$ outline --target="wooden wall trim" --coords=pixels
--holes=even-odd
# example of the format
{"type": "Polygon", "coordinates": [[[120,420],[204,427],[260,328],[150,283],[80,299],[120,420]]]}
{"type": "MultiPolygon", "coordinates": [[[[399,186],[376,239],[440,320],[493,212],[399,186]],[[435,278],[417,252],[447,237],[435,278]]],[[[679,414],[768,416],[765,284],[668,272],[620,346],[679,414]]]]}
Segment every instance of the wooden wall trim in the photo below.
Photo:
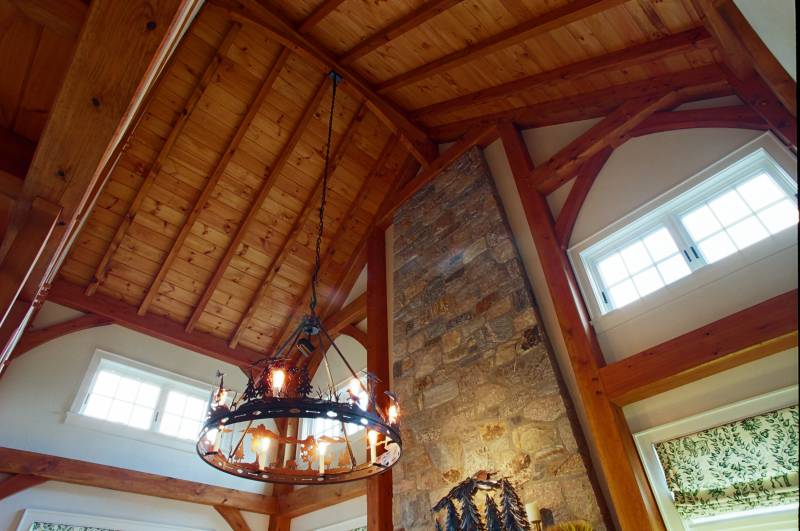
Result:
{"type": "Polygon", "coordinates": [[[29,475],[44,479],[170,499],[206,505],[228,507],[263,514],[274,514],[278,503],[273,497],[153,474],[50,455],[0,447],[0,472],[29,475]]]}
{"type": "Polygon", "coordinates": [[[626,405],[701,379],[711,375],[797,346],[798,293],[795,289],[650,348],[600,369],[600,375],[606,393],[610,400],[619,405],[626,405]]]}

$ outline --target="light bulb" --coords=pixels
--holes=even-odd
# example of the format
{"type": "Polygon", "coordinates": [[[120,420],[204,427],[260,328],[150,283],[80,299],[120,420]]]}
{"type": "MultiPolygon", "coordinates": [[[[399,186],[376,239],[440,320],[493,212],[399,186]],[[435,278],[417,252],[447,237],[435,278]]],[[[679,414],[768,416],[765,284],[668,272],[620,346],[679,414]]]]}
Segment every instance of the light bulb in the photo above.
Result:
{"type": "Polygon", "coordinates": [[[354,378],[350,381],[349,388],[349,389],[352,394],[352,395],[357,396],[361,393],[361,384],[359,380],[355,378],[354,378]]]}
{"type": "Polygon", "coordinates": [[[205,437],[206,441],[212,445],[212,452],[218,452],[220,446],[222,433],[220,429],[214,428],[206,432],[205,437]]]}
{"type": "Polygon", "coordinates": [[[388,411],[388,419],[390,424],[395,424],[397,423],[398,413],[398,407],[394,404],[393,404],[389,406],[388,411]]]}
{"type": "Polygon", "coordinates": [[[271,374],[271,384],[273,396],[277,396],[281,391],[285,383],[286,378],[286,374],[283,370],[279,369],[274,369],[271,374]]]}
{"type": "Polygon", "coordinates": [[[377,444],[379,433],[373,430],[369,430],[367,436],[368,434],[368,438],[370,447],[370,452],[371,462],[373,463],[377,461],[377,444]]]}
{"type": "Polygon", "coordinates": [[[320,441],[317,446],[318,446],[319,466],[319,474],[325,474],[325,454],[329,443],[324,441],[320,441]]]}
{"type": "Polygon", "coordinates": [[[267,453],[269,449],[270,445],[270,439],[266,437],[262,437],[254,441],[254,449],[256,452],[258,467],[260,470],[264,470],[266,468],[267,460],[267,453]]]}

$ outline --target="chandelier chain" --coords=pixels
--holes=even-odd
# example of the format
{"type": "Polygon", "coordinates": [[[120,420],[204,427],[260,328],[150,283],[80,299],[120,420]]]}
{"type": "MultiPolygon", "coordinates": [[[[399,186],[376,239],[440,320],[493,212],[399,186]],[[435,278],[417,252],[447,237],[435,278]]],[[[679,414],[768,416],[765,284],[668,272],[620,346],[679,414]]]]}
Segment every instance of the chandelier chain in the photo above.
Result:
{"type": "Polygon", "coordinates": [[[327,200],[327,196],[329,175],[329,163],[332,140],[333,128],[333,123],[335,112],[335,103],[338,83],[342,78],[335,72],[331,72],[330,76],[332,80],[332,92],[327,137],[324,160],[324,165],[321,197],[319,211],[319,218],[318,231],[315,249],[315,265],[311,281],[311,291],[310,310],[312,315],[316,313],[316,309],[318,300],[317,293],[318,278],[321,267],[321,249],[324,227],[324,214],[327,200]]]}

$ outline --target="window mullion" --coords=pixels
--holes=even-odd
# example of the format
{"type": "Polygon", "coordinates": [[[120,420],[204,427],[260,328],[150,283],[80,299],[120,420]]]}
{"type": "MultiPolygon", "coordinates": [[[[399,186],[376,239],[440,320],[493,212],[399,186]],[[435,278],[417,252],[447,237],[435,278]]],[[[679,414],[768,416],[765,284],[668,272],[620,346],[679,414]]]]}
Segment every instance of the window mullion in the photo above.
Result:
{"type": "MultiPolygon", "coordinates": [[[[681,252],[683,258],[692,272],[696,271],[707,264],[699,250],[698,244],[693,240],[680,221],[680,215],[678,211],[670,211],[663,218],[664,225],[670,233],[681,252]]],[[[681,212],[687,210],[681,208],[681,212]]]]}
{"type": "Polygon", "coordinates": [[[158,385],[160,389],[159,399],[155,407],[150,430],[155,432],[159,431],[158,427],[163,420],[165,406],[167,397],[169,393],[170,387],[163,384],[156,384],[154,381],[154,385],[158,385]]]}

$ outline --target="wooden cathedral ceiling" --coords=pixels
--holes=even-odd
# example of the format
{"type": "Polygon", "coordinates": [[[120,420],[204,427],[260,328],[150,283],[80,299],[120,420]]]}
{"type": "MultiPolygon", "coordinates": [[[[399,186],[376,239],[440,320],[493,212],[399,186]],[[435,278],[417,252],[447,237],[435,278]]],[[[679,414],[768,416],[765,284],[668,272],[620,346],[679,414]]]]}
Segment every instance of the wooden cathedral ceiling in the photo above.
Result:
{"type": "Polygon", "coordinates": [[[664,90],[697,89],[697,94],[729,93],[712,47],[691,0],[401,0],[377,2],[369,0],[210,0],[200,12],[159,82],[59,274],[82,297],[121,301],[140,315],[158,315],[194,334],[211,334],[246,352],[264,351],[285,335],[308,299],[331,87],[327,72],[333,64],[345,77],[336,104],[331,182],[324,241],[321,297],[323,314],[337,309],[363,266],[365,236],[400,183],[417,169],[413,157],[425,163],[433,141],[453,140],[485,119],[511,118],[524,125],[541,125],[603,115],[630,98],[664,90]]]}

